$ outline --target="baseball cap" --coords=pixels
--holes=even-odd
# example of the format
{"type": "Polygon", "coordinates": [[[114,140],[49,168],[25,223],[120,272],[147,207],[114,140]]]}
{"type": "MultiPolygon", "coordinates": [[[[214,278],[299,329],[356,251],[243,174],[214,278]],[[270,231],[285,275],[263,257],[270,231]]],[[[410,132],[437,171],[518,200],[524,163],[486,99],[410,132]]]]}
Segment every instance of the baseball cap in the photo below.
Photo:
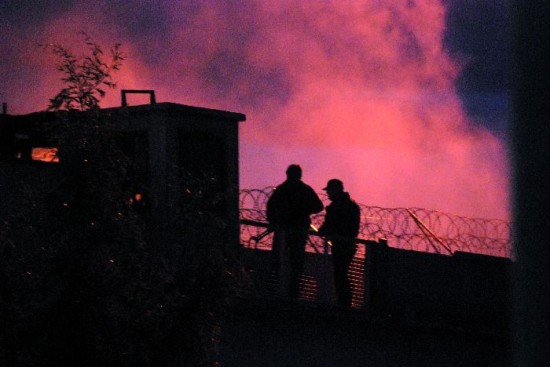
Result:
{"type": "Polygon", "coordinates": [[[343,183],[341,180],[337,179],[330,179],[327,183],[326,187],[322,189],[326,191],[330,188],[334,188],[343,191],[343,183]]]}

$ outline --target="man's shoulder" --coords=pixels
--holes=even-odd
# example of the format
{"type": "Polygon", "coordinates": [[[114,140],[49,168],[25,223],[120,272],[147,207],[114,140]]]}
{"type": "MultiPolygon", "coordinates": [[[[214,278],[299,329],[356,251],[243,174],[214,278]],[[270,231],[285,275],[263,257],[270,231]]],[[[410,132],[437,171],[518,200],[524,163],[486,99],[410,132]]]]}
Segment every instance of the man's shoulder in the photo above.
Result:
{"type": "Polygon", "coordinates": [[[285,181],[281,183],[273,188],[273,194],[277,192],[279,192],[279,193],[288,189],[289,187],[288,181],[285,181]]]}
{"type": "Polygon", "coordinates": [[[315,192],[315,190],[309,185],[303,182],[301,182],[303,186],[304,189],[312,192],[315,192]]]}
{"type": "Polygon", "coordinates": [[[268,199],[268,203],[278,199],[277,198],[281,195],[281,194],[284,190],[283,184],[280,184],[273,188],[273,189],[268,199]]]}
{"type": "Polygon", "coordinates": [[[350,205],[353,209],[354,211],[359,212],[360,212],[360,208],[359,204],[355,201],[354,200],[350,200],[350,205]]]}
{"type": "Polygon", "coordinates": [[[344,209],[347,210],[360,211],[360,207],[357,203],[357,202],[352,199],[348,197],[346,197],[337,203],[333,203],[335,204],[335,206],[341,207],[344,211],[344,209]]]}
{"type": "Polygon", "coordinates": [[[309,190],[314,191],[312,187],[300,180],[298,181],[286,181],[279,185],[276,189],[299,190],[309,190]]]}

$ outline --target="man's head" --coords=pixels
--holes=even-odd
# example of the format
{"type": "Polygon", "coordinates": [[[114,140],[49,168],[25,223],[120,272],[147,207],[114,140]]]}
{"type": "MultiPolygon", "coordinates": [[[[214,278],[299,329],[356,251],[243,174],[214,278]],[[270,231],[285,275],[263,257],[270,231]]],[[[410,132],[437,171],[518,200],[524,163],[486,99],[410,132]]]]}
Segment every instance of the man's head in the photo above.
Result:
{"type": "Polygon", "coordinates": [[[323,188],[327,193],[328,196],[331,200],[339,194],[343,192],[344,192],[343,183],[341,180],[337,179],[330,179],[327,184],[325,188],[323,188]]]}
{"type": "Polygon", "coordinates": [[[302,170],[300,166],[296,164],[293,164],[289,166],[286,171],[287,179],[294,180],[300,180],[302,176],[302,170]]]}

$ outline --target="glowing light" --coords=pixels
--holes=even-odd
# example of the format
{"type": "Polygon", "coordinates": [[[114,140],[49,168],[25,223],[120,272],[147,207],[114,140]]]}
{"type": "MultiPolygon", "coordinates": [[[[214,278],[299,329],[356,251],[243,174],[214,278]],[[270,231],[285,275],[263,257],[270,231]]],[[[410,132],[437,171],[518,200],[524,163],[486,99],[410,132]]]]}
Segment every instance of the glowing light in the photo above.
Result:
{"type": "MultiPolygon", "coordinates": [[[[311,224],[310,223],[310,228],[312,228],[314,232],[319,233],[319,231],[317,227],[315,225],[311,224]]],[[[328,239],[327,244],[332,247],[333,245],[331,241],[329,240],[328,239]]]]}
{"type": "Polygon", "coordinates": [[[129,204],[134,204],[135,202],[139,202],[143,199],[143,195],[140,193],[135,193],[129,200],[129,204]]]}
{"type": "Polygon", "coordinates": [[[54,147],[38,147],[32,149],[32,160],[38,161],[58,163],[59,159],[57,155],[58,151],[58,148],[54,147]]]}

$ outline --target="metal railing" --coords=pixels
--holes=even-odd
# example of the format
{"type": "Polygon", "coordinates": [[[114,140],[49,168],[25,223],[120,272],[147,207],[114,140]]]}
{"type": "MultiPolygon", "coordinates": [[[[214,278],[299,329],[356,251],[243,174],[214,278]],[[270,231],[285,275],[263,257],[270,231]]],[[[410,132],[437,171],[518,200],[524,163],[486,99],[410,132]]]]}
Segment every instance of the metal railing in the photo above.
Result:
{"type": "MultiPolygon", "coordinates": [[[[473,219],[435,211],[418,208],[384,208],[359,204],[361,209],[361,219],[360,230],[357,240],[357,252],[348,271],[352,292],[352,308],[370,309],[372,281],[371,274],[373,260],[370,251],[382,243],[397,249],[452,255],[458,251],[507,258],[511,255],[510,223],[500,220],[473,219]]],[[[254,275],[257,293],[262,297],[284,298],[284,281],[272,268],[271,263],[273,235],[267,222],[265,210],[267,201],[272,192],[272,188],[261,189],[241,190],[240,195],[241,241],[244,257],[254,275]]],[[[332,263],[329,259],[330,248],[323,238],[316,234],[316,230],[324,220],[324,213],[312,216],[312,227],[306,246],[306,260],[304,272],[301,279],[299,298],[305,301],[335,304],[335,295],[332,280],[332,263]]],[[[328,204],[326,194],[319,194],[322,200],[328,204]]]]}
{"type": "MultiPolygon", "coordinates": [[[[241,227],[249,227],[246,233],[250,236],[243,246],[243,250],[246,254],[245,265],[249,265],[253,271],[258,293],[263,297],[283,299],[287,298],[289,265],[287,260],[282,260],[289,254],[272,252],[273,234],[267,223],[245,219],[241,219],[241,227]],[[280,267],[276,269],[273,268],[272,257],[278,255],[280,267]],[[249,235],[256,232],[254,236],[249,235]]],[[[329,304],[335,304],[336,300],[332,280],[332,262],[329,258],[331,252],[329,243],[317,234],[313,227],[309,233],[308,240],[306,244],[306,254],[304,270],[300,280],[298,299],[329,304]]],[[[348,277],[350,281],[352,301],[351,308],[365,308],[365,257],[367,244],[372,244],[384,243],[384,240],[376,241],[356,239],[357,251],[348,270],[348,277]]]]}

